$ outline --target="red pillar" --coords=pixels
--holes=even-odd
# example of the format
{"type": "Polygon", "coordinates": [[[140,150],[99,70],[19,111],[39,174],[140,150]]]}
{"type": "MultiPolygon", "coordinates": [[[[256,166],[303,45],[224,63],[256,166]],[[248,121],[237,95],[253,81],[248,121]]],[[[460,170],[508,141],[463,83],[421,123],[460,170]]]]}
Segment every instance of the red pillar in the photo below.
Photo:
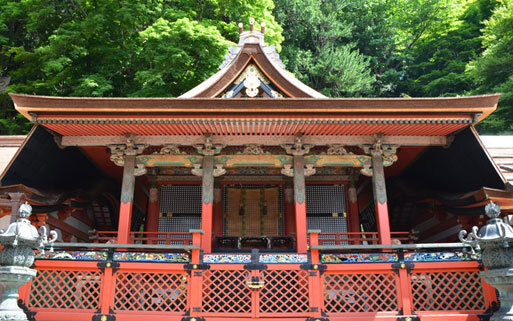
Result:
{"type": "Polygon", "coordinates": [[[296,235],[297,253],[307,253],[307,221],[306,214],[305,191],[304,161],[303,156],[294,155],[294,164],[293,168],[294,172],[294,201],[296,224],[296,235]]]}
{"type": "Polygon", "coordinates": [[[203,160],[202,179],[202,214],[201,227],[204,232],[202,236],[201,244],[203,249],[205,253],[210,253],[212,248],[212,230],[213,212],[214,190],[214,178],[213,174],[214,162],[214,156],[204,156],[203,160]]]}
{"type": "Polygon", "coordinates": [[[213,221],[213,235],[214,237],[223,235],[224,224],[223,219],[223,202],[222,187],[218,186],[214,188],[214,198],[213,221]]]}
{"type": "Polygon", "coordinates": [[[353,182],[351,182],[349,186],[348,193],[349,208],[350,226],[350,232],[360,232],[359,210],[357,196],[357,191],[355,186],[353,182]]]}
{"type": "Polygon", "coordinates": [[[121,198],[120,210],[118,224],[118,235],[117,244],[128,244],[130,239],[130,235],[132,212],[134,195],[135,179],[134,171],[135,167],[135,155],[126,155],[125,157],[123,175],[121,195],[120,200],[121,198]]]}
{"type": "Polygon", "coordinates": [[[372,153],[372,172],[373,170],[372,182],[374,197],[379,240],[380,244],[391,244],[391,237],[389,219],[387,200],[385,178],[384,174],[383,159],[381,151],[372,153]]]}
{"type": "Polygon", "coordinates": [[[294,232],[294,213],[293,202],[294,204],[293,195],[293,190],[292,186],[287,185],[284,189],[284,208],[283,219],[284,231],[284,235],[289,236],[294,232]]]}
{"type": "MultiPolygon", "coordinates": [[[[160,211],[159,208],[159,188],[157,182],[151,182],[149,193],[146,222],[146,226],[145,230],[148,232],[158,232],[159,216],[160,211]]],[[[154,233],[147,236],[158,237],[154,233]]]]}

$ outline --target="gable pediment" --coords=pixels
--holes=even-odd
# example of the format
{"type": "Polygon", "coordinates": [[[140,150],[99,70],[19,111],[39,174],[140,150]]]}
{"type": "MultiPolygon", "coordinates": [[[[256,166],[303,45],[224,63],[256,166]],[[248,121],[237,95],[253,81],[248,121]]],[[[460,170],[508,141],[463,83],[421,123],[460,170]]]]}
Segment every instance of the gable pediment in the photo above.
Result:
{"type": "Polygon", "coordinates": [[[250,24],[250,31],[240,32],[239,44],[235,47],[230,47],[224,61],[220,66],[220,71],[191,90],[180,96],[182,98],[307,98],[326,98],[325,96],[301,82],[285,69],[274,46],[267,46],[264,41],[264,28],[260,31],[255,31],[250,24]]]}

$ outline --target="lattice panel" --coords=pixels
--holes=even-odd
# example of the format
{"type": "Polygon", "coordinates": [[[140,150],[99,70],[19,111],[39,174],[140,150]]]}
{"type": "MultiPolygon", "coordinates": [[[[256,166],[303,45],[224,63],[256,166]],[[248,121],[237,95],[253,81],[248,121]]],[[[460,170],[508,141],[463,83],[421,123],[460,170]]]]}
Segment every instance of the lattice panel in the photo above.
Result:
{"type": "Polygon", "coordinates": [[[372,273],[370,274],[324,274],[324,311],[330,313],[355,312],[367,312],[398,311],[398,302],[395,278],[394,274],[390,273],[372,273]]]}
{"type": "Polygon", "coordinates": [[[229,313],[251,313],[251,293],[246,284],[246,280],[250,277],[248,271],[228,270],[206,270],[203,276],[203,287],[202,312],[229,313]]]}
{"type": "Polygon", "coordinates": [[[99,306],[101,275],[99,271],[79,271],[47,270],[39,270],[32,284],[29,299],[29,308],[75,309],[98,310],[99,306]]]}
{"type": "Polygon", "coordinates": [[[341,215],[346,212],[346,206],[344,186],[330,185],[307,185],[305,189],[306,197],[306,209],[307,215],[328,214],[337,213],[341,215]]]}
{"type": "Polygon", "coordinates": [[[265,313],[288,313],[309,312],[309,298],[308,293],[309,289],[308,282],[308,272],[301,270],[279,270],[281,271],[266,270],[261,274],[265,283],[264,287],[260,290],[260,312],[265,313]]]}
{"type": "Polygon", "coordinates": [[[484,295],[479,272],[450,272],[418,273],[412,273],[411,278],[411,285],[413,300],[413,306],[415,311],[435,311],[458,310],[478,310],[485,309],[484,295]]]}
{"type": "Polygon", "coordinates": [[[117,272],[115,276],[116,282],[114,297],[114,309],[121,311],[154,311],[177,312],[185,312],[187,308],[187,288],[188,278],[187,274],[179,273],[155,273],[133,272],[117,272]]]}
{"type": "Polygon", "coordinates": [[[201,216],[160,216],[158,224],[158,232],[189,232],[190,229],[200,229],[201,225],[201,216]]]}
{"type": "Polygon", "coordinates": [[[162,185],[160,193],[160,213],[189,214],[201,214],[202,201],[201,198],[201,185],[162,185]]]}

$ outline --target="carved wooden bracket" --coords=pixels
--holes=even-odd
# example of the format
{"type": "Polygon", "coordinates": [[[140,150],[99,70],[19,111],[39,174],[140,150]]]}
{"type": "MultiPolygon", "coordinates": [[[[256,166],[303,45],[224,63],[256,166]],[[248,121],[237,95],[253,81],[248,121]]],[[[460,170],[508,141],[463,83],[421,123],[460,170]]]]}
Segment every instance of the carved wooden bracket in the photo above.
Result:
{"type": "Polygon", "coordinates": [[[118,166],[124,166],[125,160],[125,156],[130,155],[128,156],[133,156],[141,154],[148,145],[146,144],[135,144],[133,137],[133,135],[129,134],[127,136],[126,144],[116,144],[107,146],[110,150],[111,154],[110,158],[112,162],[113,162],[118,166]]]}
{"type": "Polygon", "coordinates": [[[212,142],[212,138],[209,133],[205,136],[205,143],[203,144],[197,144],[193,145],[197,150],[199,154],[201,154],[205,156],[211,156],[219,154],[221,151],[226,145],[224,144],[215,144],[212,142]]]}
{"type": "MultiPolygon", "coordinates": [[[[284,168],[281,169],[281,174],[282,174],[288,177],[292,177],[294,176],[294,172],[293,168],[291,164],[286,164],[285,163],[284,168]]],[[[313,164],[306,164],[305,168],[304,169],[304,176],[306,176],[306,177],[314,175],[316,173],[316,169],[315,169],[313,164]]]]}
{"type": "MultiPolygon", "coordinates": [[[[213,177],[218,177],[224,175],[226,172],[226,170],[224,169],[222,164],[215,164],[216,168],[213,169],[213,177]]],[[[202,177],[203,175],[203,169],[201,168],[201,164],[193,164],[194,168],[192,170],[191,168],[191,173],[196,176],[202,177]]]]}
{"type": "Polygon", "coordinates": [[[308,144],[304,144],[302,141],[302,136],[303,135],[299,134],[295,136],[295,140],[294,144],[282,144],[281,146],[286,152],[288,154],[296,156],[302,156],[308,153],[313,146],[314,148],[314,145],[308,144]]]}
{"type": "MultiPolygon", "coordinates": [[[[400,145],[382,144],[382,134],[375,134],[376,143],[372,144],[359,145],[360,149],[361,147],[365,153],[372,156],[381,156],[383,160],[383,166],[388,167],[395,163],[398,160],[397,151],[400,145]]],[[[368,176],[372,176],[372,167],[370,159],[363,166],[361,170],[361,174],[368,176]]]]}

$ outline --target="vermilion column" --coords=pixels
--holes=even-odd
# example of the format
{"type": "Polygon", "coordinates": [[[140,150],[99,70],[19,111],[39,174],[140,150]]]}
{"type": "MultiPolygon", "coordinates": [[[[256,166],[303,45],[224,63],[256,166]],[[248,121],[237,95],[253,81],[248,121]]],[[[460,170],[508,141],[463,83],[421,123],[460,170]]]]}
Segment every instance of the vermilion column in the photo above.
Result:
{"type": "Polygon", "coordinates": [[[118,224],[118,238],[117,242],[120,244],[128,244],[130,237],[131,222],[133,205],[135,181],[134,168],[135,170],[135,155],[126,155],[124,159],[124,165],[122,185],[120,210],[118,224]]]}
{"type": "Polygon", "coordinates": [[[202,214],[201,227],[204,232],[202,236],[202,247],[205,253],[210,253],[212,246],[212,231],[214,191],[214,178],[213,174],[214,164],[214,156],[204,156],[203,160],[202,179],[202,214]]]}
{"type": "Polygon", "coordinates": [[[149,195],[147,215],[146,230],[148,232],[158,232],[159,214],[159,190],[157,182],[152,182],[149,191],[149,195]]]}
{"type": "MultiPolygon", "coordinates": [[[[348,189],[348,205],[350,221],[350,232],[360,232],[359,210],[357,196],[357,191],[354,182],[351,182],[348,189]]],[[[360,241],[356,242],[358,244],[359,242],[360,241]]]]}
{"type": "Polygon", "coordinates": [[[285,203],[284,218],[284,234],[288,236],[292,235],[295,231],[294,227],[295,225],[294,210],[294,195],[293,197],[294,192],[292,186],[287,185],[284,189],[284,199],[285,203]]]}
{"type": "Polygon", "coordinates": [[[391,237],[389,219],[387,200],[385,179],[382,152],[380,151],[371,151],[372,157],[372,181],[375,205],[378,230],[378,235],[380,244],[391,244],[391,237]]]}
{"type": "Polygon", "coordinates": [[[296,155],[294,157],[293,171],[294,175],[293,179],[294,183],[294,199],[296,230],[297,249],[298,253],[307,253],[307,221],[306,214],[305,191],[304,157],[296,155]]]}
{"type": "Polygon", "coordinates": [[[219,185],[214,188],[214,201],[213,224],[213,236],[222,236],[223,234],[224,227],[223,218],[223,200],[222,189],[219,185]]]}

